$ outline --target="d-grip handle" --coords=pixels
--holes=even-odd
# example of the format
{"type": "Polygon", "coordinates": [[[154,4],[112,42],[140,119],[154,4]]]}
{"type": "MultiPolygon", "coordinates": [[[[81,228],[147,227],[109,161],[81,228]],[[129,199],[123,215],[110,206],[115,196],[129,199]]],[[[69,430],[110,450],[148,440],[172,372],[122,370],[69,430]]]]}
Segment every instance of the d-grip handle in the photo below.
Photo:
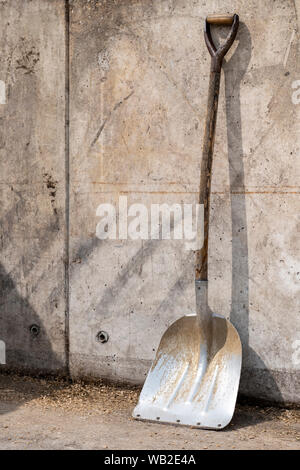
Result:
{"type": "Polygon", "coordinates": [[[207,16],[206,20],[208,24],[223,25],[232,25],[234,17],[234,14],[230,15],[228,14],[224,14],[222,15],[211,15],[207,16]]]}
{"type": "Polygon", "coordinates": [[[212,58],[212,71],[216,72],[220,72],[223,58],[230,48],[233,43],[236,36],[239,24],[239,16],[236,14],[232,15],[212,15],[207,17],[205,23],[205,28],[204,35],[206,44],[209,52],[212,58]],[[226,38],[224,43],[217,48],[214,44],[212,39],[210,27],[211,24],[218,25],[231,25],[231,28],[226,38]]]}

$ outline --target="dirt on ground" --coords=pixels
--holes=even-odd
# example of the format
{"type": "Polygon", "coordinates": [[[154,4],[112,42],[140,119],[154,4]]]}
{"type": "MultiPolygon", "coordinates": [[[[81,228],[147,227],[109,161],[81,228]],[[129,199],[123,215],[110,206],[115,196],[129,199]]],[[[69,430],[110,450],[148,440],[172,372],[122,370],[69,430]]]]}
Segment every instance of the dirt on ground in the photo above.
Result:
{"type": "Polygon", "coordinates": [[[60,379],[54,380],[8,375],[0,375],[0,449],[143,449],[147,450],[216,449],[300,449],[300,410],[254,406],[238,404],[232,421],[228,427],[220,431],[210,431],[181,426],[174,426],[156,423],[137,421],[131,417],[132,410],[137,402],[140,390],[138,387],[119,386],[100,382],[91,384],[80,382],[73,383],[60,379]]]}

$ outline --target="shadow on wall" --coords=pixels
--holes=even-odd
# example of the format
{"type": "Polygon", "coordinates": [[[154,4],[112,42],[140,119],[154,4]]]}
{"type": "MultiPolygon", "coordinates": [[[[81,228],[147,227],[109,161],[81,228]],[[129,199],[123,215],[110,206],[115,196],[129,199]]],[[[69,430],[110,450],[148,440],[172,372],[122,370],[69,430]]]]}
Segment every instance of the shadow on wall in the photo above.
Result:
{"type": "Polygon", "coordinates": [[[223,67],[225,78],[226,111],[229,167],[231,203],[232,233],[232,302],[230,319],[237,329],[240,335],[243,347],[243,363],[240,390],[240,396],[253,397],[268,401],[284,402],[283,398],[276,382],[272,376],[272,373],[258,355],[249,345],[249,279],[248,256],[248,244],[245,189],[243,154],[243,146],[241,120],[240,85],[249,63],[251,55],[251,38],[249,30],[244,23],[240,23],[237,39],[238,45],[234,53],[228,61],[224,60],[223,67]]]}
{"type": "Polygon", "coordinates": [[[6,365],[0,364],[0,372],[17,372],[38,374],[63,373],[65,367],[53,351],[48,337],[44,329],[41,320],[28,301],[19,294],[14,281],[11,277],[5,270],[2,264],[0,264],[0,340],[5,343],[6,357],[6,365]]]}

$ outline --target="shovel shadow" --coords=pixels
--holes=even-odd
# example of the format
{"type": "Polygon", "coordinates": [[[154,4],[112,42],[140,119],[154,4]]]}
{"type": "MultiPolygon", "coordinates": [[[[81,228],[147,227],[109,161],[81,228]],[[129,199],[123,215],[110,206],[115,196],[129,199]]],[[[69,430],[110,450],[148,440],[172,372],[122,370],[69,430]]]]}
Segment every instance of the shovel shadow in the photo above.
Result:
{"type": "MultiPolygon", "coordinates": [[[[249,275],[248,252],[248,239],[246,205],[242,126],[241,117],[240,85],[249,64],[251,55],[251,38],[249,30],[244,23],[240,23],[239,31],[237,36],[238,46],[229,60],[224,62],[223,67],[225,78],[225,88],[227,131],[230,190],[232,230],[232,284],[230,320],[239,332],[243,348],[243,362],[240,385],[239,401],[253,400],[267,403],[274,402],[283,402],[283,398],[276,382],[264,362],[251,347],[249,343],[249,275]],[[270,391],[272,396],[268,395],[270,391]]],[[[254,423],[241,421],[236,415],[233,419],[233,427],[243,427],[254,423]]],[[[262,415],[259,420],[269,419],[262,415]]]]}

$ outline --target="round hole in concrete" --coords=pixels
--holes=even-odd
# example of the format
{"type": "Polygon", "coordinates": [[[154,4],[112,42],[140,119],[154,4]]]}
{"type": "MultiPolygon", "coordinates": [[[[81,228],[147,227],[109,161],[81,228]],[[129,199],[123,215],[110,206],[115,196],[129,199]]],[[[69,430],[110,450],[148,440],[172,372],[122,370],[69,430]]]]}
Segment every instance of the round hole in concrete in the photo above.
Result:
{"type": "Polygon", "coordinates": [[[101,343],[106,343],[108,341],[109,337],[108,333],[102,330],[98,332],[96,336],[97,340],[101,343]]]}
{"type": "Polygon", "coordinates": [[[40,332],[40,328],[39,325],[35,324],[32,324],[29,328],[29,330],[32,336],[34,337],[38,336],[40,332]]]}

